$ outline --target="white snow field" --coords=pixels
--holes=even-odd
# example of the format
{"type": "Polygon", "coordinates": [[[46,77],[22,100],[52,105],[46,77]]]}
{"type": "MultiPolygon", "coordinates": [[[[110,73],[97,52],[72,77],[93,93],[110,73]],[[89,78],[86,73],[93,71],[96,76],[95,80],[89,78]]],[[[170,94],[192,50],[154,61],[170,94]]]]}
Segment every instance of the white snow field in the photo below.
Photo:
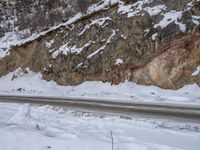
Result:
{"type": "Polygon", "coordinates": [[[34,73],[27,68],[25,71],[29,73],[24,73],[20,67],[14,72],[12,72],[0,78],[0,95],[19,95],[40,96],[44,96],[67,97],[76,97],[101,99],[107,100],[124,101],[134,101],[151,102],[176,103],[200,105],[200,87],[195,84],[191,85],[187,85],[182,88],[178,90],[167,90],[152,86],[138,85],[134,83],[128,82],[122,83],[118,85],[112,85],[109,83],[104,83],[97,81],[85,82],[79,85],[75,86],[60,86],[55,83],[56,82],[43,80],[41,73],[34,73]]]}
{"type": "Polygon", "coordinates": [[[112,150],[111,130],[113,135],[113,146],[114,150],[199,150],[200,144],[200,125],[196,124],[178,123],[171,123],[168,121],[163,122],[145,119],[127,119],[119,117],[99,115],[101,114],[92,115],[89,113],[73,112],[71,111],[49,106],[35,106],[27,104],[0,103],[0,150],[43,150],[47,149],[54,150],[112,150]]]}

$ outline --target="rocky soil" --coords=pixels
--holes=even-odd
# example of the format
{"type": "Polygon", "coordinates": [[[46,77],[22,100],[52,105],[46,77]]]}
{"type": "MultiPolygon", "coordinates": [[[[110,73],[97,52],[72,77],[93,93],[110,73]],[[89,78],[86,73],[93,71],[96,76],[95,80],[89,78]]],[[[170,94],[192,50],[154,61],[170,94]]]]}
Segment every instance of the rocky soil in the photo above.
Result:
{"type": "MultiPolygon", "coordinates": [[[[35,72],[42,72],[44,80],[53,80],[62,85],[76,85],[86,81],[91,81],[95,80],[106,82],[113,84],[118,84],[127,80],[141,84],[154,85],[164,88],[171,88],[176,89],[190,83],[196,83],[200,86],[200,74],[192,74],[200,64],[200,0],[177,0],[175,5],[173,0],[123,0],[116,1],[99,10],[81,17],[73,23],[66,26],[62,26],[45,34],[34,40],[18,46],[14,46],[9,50],[10,54],[0,59],[0,76],[4,75],[19,68],[29,68],[35,72]]],[[[95,6],[101,6],[105,0],[95,6]]]]}

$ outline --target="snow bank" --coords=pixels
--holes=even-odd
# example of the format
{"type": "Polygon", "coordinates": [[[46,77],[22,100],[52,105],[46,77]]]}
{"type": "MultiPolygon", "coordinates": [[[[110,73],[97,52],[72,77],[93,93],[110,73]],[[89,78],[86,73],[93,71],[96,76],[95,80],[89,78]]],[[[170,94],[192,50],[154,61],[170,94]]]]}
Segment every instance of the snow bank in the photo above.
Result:
{"type": "Polygon", "coordinates": [[[0,78],[0,94],[23,95],[48,96],[71,97],[76,97],[95,98],[111,100],[128,101],[141,101],[160,102],[181,103],[200,104],[200,88],[195,84],[187,85],[182,88],[178,90],[166,90],[153,86],[138,85],[132,82],[128,82],[122,83],[118,85],[112,85],[109,83],[104,83],[95,81],[91,82],[85,82],[77,86],[58,86],[55,82],[51,81],[47,81],[43,80],[41,73],[34,73],[28,69],[25,72],[19,69],[16,71],[8,74],[0,78]]]}

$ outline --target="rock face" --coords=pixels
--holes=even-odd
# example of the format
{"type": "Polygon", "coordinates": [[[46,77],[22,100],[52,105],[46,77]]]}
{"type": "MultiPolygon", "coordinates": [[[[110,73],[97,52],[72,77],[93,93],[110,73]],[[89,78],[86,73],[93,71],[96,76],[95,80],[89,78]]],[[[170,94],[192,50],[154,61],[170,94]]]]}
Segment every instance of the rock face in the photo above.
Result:
{"type": "MultiPolygon", "coordinates": [[[[0,75],[3,75],[20,67],[24,68],[28,67],[33,71],[38,72],[42,72],[44,80],[53,80],[62,85],[75,85],[87,81],[99,80],[105,82],[110,82],[113,84],[117,84],[126,80],[132,81],[140,84],[155,85],[164,88],[171,88],[176,89],[190,83],[196,83],[200,86],[200,74],[192,76],[192,74],[200,64],[200,6],[200,1],[182,0],[177,0],[175,6],[173,0],[153,0],[123,1],[119,0],[118,3],[110,3],[104,8],[89,14],[83,16],[72,24],[67,25],[51,31],[35,40],[31,41],[19,46],[16,46],[10,49],[10,55],[0,59],[0,75]]],[[[106,0],[96,5],[100,8],[106,0]]]]}
{"type": "Polygon", "coordinates": [[[186,35],[169,42],[164,46],[167,46],[165,51],[153,58],[150,63],[143,67],[133,71],[133,75],[136,82],[144,84],[144,83],[149,84],[153,84],[166,88],[177,88],[182,86],[186,83],[190,83],[192,81],[191,80],[190,76],[193,71],[194,68],[199,65],[200,61],[200,37],[196,35],[186,35]]]}
{"type": "Polygon", "coordinates": [[[7,32],[13,32],[22,38],[25,38],[36,32],[47,29],[53,25],[60,23],[67,20],[69,17],[80,11],[85,11],[87,7],[91,4],[96,2],[96,0],[1,0],[0,3],[0,37],[1,37],[7,32]]]}

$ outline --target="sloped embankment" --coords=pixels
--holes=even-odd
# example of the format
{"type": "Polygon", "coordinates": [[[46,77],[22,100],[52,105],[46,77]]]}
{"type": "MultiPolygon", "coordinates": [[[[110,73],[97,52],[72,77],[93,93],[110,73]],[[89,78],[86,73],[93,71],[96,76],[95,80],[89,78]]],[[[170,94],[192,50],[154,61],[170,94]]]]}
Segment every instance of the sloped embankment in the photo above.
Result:
{"type": "Polygon", "coordinates": [[[113,4],[101,8],[102,2],[94,6],[101,9],[89,15],[86,15],[73,23],[66,26],[62,26],[32,41],[19,46],[16,46],[10,49],[10,54],[0,60],[0,75],[3,75],[20,67],[24,68],[28,67],[35,72],[42,72],[44,79],[49,80],[53,80],[62,85],[75,85],[85,81],[98,80],[115,84],[128,80],[142,84],[155,85],[165,88],[178,88],[186,84],[195,82],[200,85],[200,74],[192,74],[200,64],[200,6],[200,1],[183,0],[177,0],[175,6],[173,0],[158,0],[120,1],[115,0],[113,4]]]}

